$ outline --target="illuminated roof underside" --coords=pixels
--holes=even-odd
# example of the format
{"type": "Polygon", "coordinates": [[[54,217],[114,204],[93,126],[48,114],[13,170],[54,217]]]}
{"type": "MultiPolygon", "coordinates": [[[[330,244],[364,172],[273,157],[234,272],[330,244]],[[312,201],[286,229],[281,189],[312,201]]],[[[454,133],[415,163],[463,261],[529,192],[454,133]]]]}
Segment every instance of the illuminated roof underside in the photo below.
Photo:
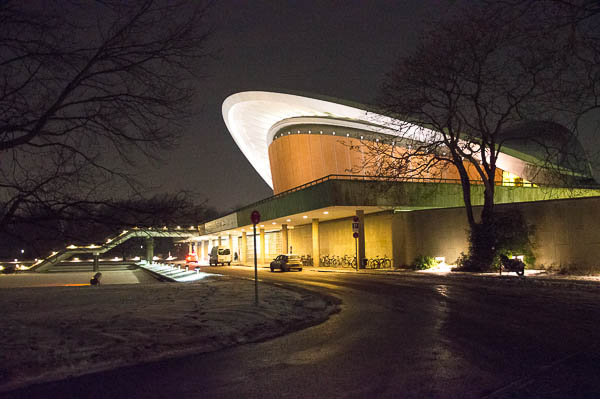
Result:
{"type": "MultiPolygon", "coordinates": [[[[268,147],[272,140],[274,132],[286,124],[290,119],[303,118],[310,118],[311,122],[320,122],[327,125],[343,126],[360,125],[361,129],[393,135],[398,135],[394,131],[373,125],[374,119],[383,126],[397,126],[404,123],[362,109],[327,101],[295,95],[271,92],[257,91],[249,91],[235,94],[228,97],[223,103],[222,110],[224,121],[235,142],[252,165],[269,186],[273,188],[272,178],[268,154],[268,147]]],[[[506,154],[500,154],[497,163],[498,167],[523,177],[526,173],[526,162],[506,154]]],[[[414,139],[418,140],[424,129],[414,126],[414,139]]]]}

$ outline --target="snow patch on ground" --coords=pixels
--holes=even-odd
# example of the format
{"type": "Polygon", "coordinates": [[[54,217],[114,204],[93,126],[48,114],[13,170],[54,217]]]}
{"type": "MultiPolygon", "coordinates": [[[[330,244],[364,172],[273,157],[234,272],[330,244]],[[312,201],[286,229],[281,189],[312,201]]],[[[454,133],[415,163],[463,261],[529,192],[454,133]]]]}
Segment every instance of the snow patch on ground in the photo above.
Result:
{"type": "MultiPolygon", "coordinates": [[[[33,272],[9,274],[0,274],[0,288],[33,287],[51,287],[75,285],[89,285],[90,280],[95,273],[90,271],[82,272],[37,273],[33,272]]],[[[102,285],[123,284],[150,283],[161,283],[146,272],[138,269],[139,270],[102,271],[102,285]]]]}
{"type": "Polygon", "coordinates": [[[174,283],[117,285],[94,287],[63,287],[7,288],[0,290],[0,297],[3,308],[3,326],[0,330],[0,391],[5,391],[33,383],[54,380],[122,366],[194,353],[208,352],[243,343],[259,341],[324,321],[340,308],[334,300],[306,292],[289,290],[259,282],[259,306],[254,306],[254,285],[252,281],[221,277],[214,277],[195,283],[182,284],[174,283]]]}

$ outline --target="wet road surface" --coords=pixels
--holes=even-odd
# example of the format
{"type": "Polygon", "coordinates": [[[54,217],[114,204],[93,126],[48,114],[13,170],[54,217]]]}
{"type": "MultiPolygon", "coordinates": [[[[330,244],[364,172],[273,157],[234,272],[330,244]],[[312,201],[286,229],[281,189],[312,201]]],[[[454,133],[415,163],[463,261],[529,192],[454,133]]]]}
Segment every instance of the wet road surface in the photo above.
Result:
{"type": "MultiPolygon", "coordinates": [[[[555,398],[600,397],[600,351],[598,345],[600,334],[599,288],[578,289],[540,286],[514,280],[464,279],[412,274],[400,275],[375,275],[305,271],[298,273],[272,273],[261,269],[258,276],[262,281],[313,290],[337,297],[342,301],[342,311],[323,324],[267,341],[209,353],[114,370],[31,387],[4,395],[8,397],[39,398],[97,397],[116,398],[146,397],[151,398],[257,398],[362,397],[501,398],[532,397],[555,398]]],[[[253,270],[244,268],[211,268],[216,272],[248,278],[253,276],[253,270]]]]}

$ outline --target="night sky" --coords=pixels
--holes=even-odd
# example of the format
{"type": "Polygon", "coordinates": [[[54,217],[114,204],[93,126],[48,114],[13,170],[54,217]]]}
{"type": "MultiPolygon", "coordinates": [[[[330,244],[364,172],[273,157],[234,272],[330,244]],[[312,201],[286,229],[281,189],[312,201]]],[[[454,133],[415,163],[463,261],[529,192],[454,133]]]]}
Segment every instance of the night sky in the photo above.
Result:
{"type": "Polygon", "coordinates": [[[250,90],[298,91],[340,98],[361,103],[372,103],[377,93],[378,85],[402,53],[414,46],[419,31],[430,17],[444,12],[455,2],[447,1],[321,1],[222,1],[214,5],[211,14],[211,21],[216,29],[209,46],[220,51],[216,59],[208,60],[203,67],[204,78],[197,106],[198,112],[184,136],[178,149],[162,155],[165,161],[155,169],[145,169],[140,176],[151,186],[161,186],[154,191],[189,190],[196,192],[198,201],[208,200],[208,204],[220,211],[234,209],[272,195],[272,191],[254,170],[233,141],[222,119],[221,104],[227,96],[237,92],[250,90]]]}

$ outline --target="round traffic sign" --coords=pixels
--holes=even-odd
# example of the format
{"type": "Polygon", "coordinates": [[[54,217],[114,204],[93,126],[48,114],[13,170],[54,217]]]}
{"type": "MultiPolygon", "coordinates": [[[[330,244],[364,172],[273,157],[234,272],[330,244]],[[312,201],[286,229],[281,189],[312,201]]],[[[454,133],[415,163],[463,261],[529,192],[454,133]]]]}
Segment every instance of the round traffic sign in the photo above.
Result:
{"type": "Polygon", "coordinates": [[[356,223],[360,222],[359,221],[359,217],[358,216],[354,216],[353,218],[353,222],[356,223]]]}
{"type": "Polygon", "coordinates": [[[257,224],[260,222],[260,218],[261,216],[259,212],[260,211],[254,210],[251,214],[251,220],[253,224],[257,224]]]}
{"type": "Polygon", "coordinates": [[[358,232],[354,232],[353,234],[353,238],[355,238],[355,239],[359,237],[359,233],[358,232]]]}

